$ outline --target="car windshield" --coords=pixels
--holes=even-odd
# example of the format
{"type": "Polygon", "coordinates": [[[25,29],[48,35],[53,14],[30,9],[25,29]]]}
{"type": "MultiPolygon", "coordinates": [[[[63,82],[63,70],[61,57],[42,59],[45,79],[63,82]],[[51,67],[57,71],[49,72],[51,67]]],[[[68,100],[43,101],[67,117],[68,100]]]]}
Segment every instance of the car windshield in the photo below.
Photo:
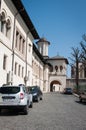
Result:
{"type": "Polygon", "coordinates": [[[16,86],[12,87],[1,87],[0,89],[0,93],[5,94],[15,94],[19,92],[20,91],[20,87],[14,87],[16,86]]]}
{"type": "Polygon", "coordinates": [[[28,88],[29,92],[34,93],[38,91],[37,87],[30,87],[28,88]]]}
{"type": "Polygon", "coordinates": [[[65,88],[68,90],[73,90],[70,88],[65,88]]]}

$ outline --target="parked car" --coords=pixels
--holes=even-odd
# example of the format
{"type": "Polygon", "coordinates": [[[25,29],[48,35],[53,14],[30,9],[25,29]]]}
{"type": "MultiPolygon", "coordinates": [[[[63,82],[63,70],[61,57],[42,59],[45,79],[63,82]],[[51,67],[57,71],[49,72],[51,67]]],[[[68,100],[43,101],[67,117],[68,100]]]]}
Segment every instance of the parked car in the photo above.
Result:
{"type": "Polygon", "coordinates": [[[27,95],[26,87],[23,85],[19,85],[17,86],[2,86],[0,89],[0,111],[3,109],[14,109],[12,110],[17,109],[20,111],[23,111],[25,113],[23,114],[28,114],[29,100],[28,93],[27,95]]]}
{"type": "MultiPolygon", "coordinates": [[[[32,94],[30,93],[29,92],[27,88],[28,87],[25,87],[27,95],[29,99],[29,107],[32,108],[33,107],[33,103],[32,94]]],[[[23,85],[24,84],[19,84],[19,86],[23,85]]]]}
{"type": "Polygon", "coordinates": [[[35,101],[40,102],[38,101],[43,99],[43,94],[39,86],[32,86],[28,87],[29,94],[30,93],[31,93],[33,97],[33,101],[35,101]]]}
{"type": "Polygon", "coordinates": [[[86,101],[86,90],[85,90],[79,94],[79,98],[80,102],[85,101],[86,101]]]}
{"type": "Polygon", "coordinates": [[[73,94],[73,92],[72,88],[67,87],[66,89],[65,87],[63,93],[66,94],[73,94]]]}

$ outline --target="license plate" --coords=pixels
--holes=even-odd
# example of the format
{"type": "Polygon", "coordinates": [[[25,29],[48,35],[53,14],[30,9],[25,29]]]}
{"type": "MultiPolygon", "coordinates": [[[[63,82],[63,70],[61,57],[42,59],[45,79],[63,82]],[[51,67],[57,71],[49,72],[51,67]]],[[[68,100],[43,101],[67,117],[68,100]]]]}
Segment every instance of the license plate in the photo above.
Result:
{"type": "Polygon", "coordinates": [[[13,102],[15,100],[11,99],[3,99],[4,102],[13,102]]]}

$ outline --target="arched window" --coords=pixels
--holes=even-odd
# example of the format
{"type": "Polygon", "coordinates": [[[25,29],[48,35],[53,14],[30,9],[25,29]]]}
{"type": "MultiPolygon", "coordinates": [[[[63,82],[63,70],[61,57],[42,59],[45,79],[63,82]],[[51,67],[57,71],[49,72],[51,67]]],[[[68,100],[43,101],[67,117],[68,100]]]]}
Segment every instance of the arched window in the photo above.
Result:
{"type": "Polygon", "coordinates": [[[6,15],[4,11],[1,13],[0,24],[0,31],[5,34],[6,32],[6,15]]]}
{"type": "Polygon", "coordinates": [[[63,68],[63,66],[60,66],[60,72],[62,72],[63,68]]]}
{"type": "Polygon", "coordinates": [[[10,38],[11,32],[11,22],[10,18],[7,18],[6,23],[6,35],[9,39],[10,38]]]}
{"type": "Polygon", "coordinates": [[[58,70],[58,66],[55,66],[56,73],[58,70]]]}
{"type": "Polygon", "coordinates": [[[50,72],[53,72],[53,66],[51,64],[50,68],[50,72]]]}

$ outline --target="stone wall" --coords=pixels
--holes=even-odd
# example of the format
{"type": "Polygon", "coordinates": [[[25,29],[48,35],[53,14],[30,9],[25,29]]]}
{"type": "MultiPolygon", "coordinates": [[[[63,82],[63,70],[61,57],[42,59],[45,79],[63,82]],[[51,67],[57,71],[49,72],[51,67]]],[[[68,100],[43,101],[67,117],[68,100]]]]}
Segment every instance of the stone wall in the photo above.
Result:
{"type": "MultiPolygon", "coordinates": [[[[66,86],[69,87],[74,88],[72,87],[76,86],[75,80],[77,79],[75,79],[71,78],[73,79],[69,78],[71,79],[66,79],[66,86]]],[[[79,86],[83,86],[86,85],[86,79],[79,79],[79,86]]]]}

